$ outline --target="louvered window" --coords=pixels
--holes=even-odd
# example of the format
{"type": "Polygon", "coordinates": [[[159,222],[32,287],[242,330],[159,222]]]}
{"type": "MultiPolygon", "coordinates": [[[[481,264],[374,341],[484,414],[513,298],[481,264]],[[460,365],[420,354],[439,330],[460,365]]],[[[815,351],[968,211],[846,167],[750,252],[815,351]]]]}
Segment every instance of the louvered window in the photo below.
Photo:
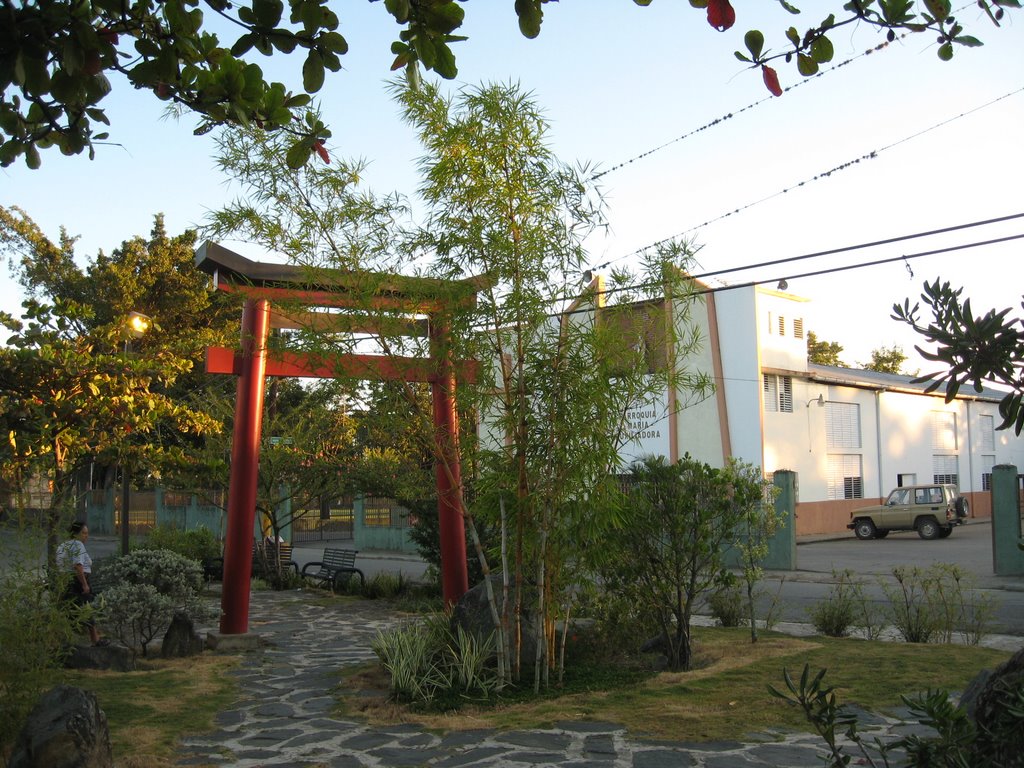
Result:
{"type": "Polygon", "coordinates": [[[846,499],[858,499],[863,497],[862,458],[859,454],[831,454],[828,458],[827,492],[829,500],[846,499]]]}
{"type": "Polygon", "coordinates": [[[943,411],[932,411],[932,448],[936,451],[957,451],[957,444],[956,413],[943,411]]]}
{"type": "Polygon", "coordinates": [[[859,404],[855,403],[831,402],[826,402],[826,444],[828,450],[843,449],[861,449],[861,438],[859,412],[859,404]]]}

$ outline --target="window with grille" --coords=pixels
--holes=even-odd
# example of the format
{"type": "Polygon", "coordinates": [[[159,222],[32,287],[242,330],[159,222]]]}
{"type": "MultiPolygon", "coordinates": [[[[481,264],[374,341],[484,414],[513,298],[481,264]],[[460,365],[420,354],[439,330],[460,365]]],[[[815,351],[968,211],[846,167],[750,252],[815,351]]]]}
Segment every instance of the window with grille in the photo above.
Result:
{"type": "Polygon", "coordinates": [[[793,412],[792,377],[767,374],[763,376],[763,395],[765,411],[776,412],[793,412]]]}
{"type": "Polygon", "coordinates": [[[982,469],[981,482],[983,491],[992,491],[992,472],[995,465],[995,455],[981,455],[982,469]]]}
{"type": "Polygon", "coordinates": [[[981,450],[986,451],[995,451],[994,430],[994,417],[990,415],[983,415],[979,417],[980,434],[981,450]]]}
{"type": "Polygon", "coordinates": [[[957,451],[957,440],[956,413],[943,411],[932,411],[932,446],[935,451],[957,451]]]}
{"type": "Polygon", "coordinates": [[[933,483],[950,484],[958,485],[958,458],[955,456],[939,455],[933,455],[933,483]]]}
{"type": "Polygon", "coordinates": [[[827,495],[830,500],[863,498],[862,457],[858,454],[830,454],[828,460],[827,495]]]}
{"type": "Polygon", "coordinates": [[[826,402],[826,444],[828,450],[841,449],[861,449],[861,437],[859,413],[859,404],[855,403],[833,402],[826,402]]]}
{"type": "Polygon", "coordinates": [[[804,338],[804,333],[803,318],[795,318],[793,321],[793,336],[800,339],[804,338]]]}

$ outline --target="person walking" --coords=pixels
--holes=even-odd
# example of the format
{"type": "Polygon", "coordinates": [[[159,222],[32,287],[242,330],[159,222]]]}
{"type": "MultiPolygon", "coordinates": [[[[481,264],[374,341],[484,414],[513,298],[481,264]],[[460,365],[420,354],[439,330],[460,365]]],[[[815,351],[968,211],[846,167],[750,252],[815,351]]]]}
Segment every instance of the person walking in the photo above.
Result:
{"type": "MultiPolygon", "coordinates": [[[[77,607],[83,607],[92,603],[95,598],[90,582],[92,567],[92,560],[85,545],[89,537],[89,527],[81,520],[72,523],[69,529],[70,538],[58,546],[56,556],[58,568],[63,572],[72,574],[72,578],[65,591],[65,599],[77,607]]],[[[107,641],[101,640],[93,619],[90,615],[84,622],[92,645],[104,645],[107,641]]]]}

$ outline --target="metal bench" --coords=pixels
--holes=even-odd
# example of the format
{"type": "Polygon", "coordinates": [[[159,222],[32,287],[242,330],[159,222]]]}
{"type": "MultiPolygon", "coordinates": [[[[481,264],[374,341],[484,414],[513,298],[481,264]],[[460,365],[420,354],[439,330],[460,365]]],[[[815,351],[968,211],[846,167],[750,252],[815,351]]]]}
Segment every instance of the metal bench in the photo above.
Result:
{"type": "Polygon", "coordinates": [[[325,548],[321,561],[310,562],[304,565],[301,572],[302,576],[324,584],[329,584],[333,592],[346,584],[353,574],[358,575],[361,586],[365,585],[365,578],[363,572],[355,567],[355,558],[358,551],[345,549],[325,548]]]}

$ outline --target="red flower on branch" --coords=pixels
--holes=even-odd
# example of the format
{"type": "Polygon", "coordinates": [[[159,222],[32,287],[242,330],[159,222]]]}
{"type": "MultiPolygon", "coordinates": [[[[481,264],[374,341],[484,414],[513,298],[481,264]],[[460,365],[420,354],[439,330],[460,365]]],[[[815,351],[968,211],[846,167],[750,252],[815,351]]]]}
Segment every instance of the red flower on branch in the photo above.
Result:
{"type": "Polygon", "coordinates": [[[729,1],[730,0],[708,0],[707,11],[707,18],[710,25],[719,31],[724,31],[730,28],[735,22],[736,14],[729,1]]]}
{"type": "Polygon", "coordinates": [[[772,94],[777,97],[782,95],[783,91],[780,85],[777,73],[774,69],[762,64],[762,72],[765,85],[772,94]]]}

